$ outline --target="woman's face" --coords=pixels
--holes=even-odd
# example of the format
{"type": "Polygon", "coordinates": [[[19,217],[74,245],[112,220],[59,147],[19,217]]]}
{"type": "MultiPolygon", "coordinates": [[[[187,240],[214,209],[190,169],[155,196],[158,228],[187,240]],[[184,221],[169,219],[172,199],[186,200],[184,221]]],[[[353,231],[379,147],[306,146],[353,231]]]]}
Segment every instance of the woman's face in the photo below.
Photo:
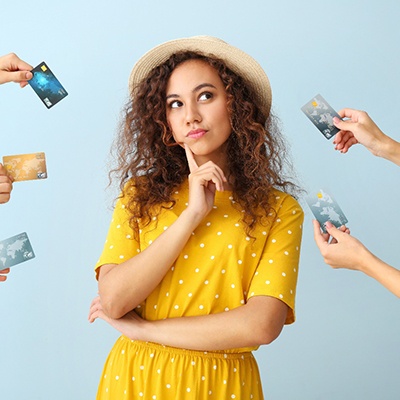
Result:
{"type": "Polygon", "coordinates": [[[230,116],[227,107],[227,97],[224,86],[216,70],[203,60],[188,60],[176,67],[168,81],[166,91],[166,114],[168,123],[176,142],[182,146],[186,143],[190,147],[198,162],[202,163],[211,159],[215,162],[225,157],[225,149],[224,145],[231,133],[230,116]]]}

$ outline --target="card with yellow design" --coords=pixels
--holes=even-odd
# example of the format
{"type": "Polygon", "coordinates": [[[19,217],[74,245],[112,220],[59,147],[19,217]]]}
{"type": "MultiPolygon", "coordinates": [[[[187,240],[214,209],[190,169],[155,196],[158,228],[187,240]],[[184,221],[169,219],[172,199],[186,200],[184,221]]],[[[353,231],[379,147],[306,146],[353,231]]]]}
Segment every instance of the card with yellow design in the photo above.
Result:
{"type": "Polygon", "coordinates": [[[340,207],[337,202],[329,192],[325,189],[319,189],[310,194],[306,198],[307,204],[308,204],[315,217],[318,221],[324,233],[327,233],[325,226],[326,222],[329,221],[338,228],[346,224],[348,220],[340,207]]]}
{"type": "Polygon", "coordinates": [[[301,109],[310,120],[320,131],[328,140],[330,139],[339,132],[339,129],[334,125],[333,120],[334,117],[341,119],[339,115],[327,102],[319,93],[301,108],[301,109]]]}
{"type": "Polygon", "coordinates": [[[15,181],[19,181],[34,180],[43,179],[47,178],[47,168],[46,164],[45,153],[40,152],[38,153],[25,154],[19,155],[3,156],[3,164],[8,173],[13,179],[15,181]]]}

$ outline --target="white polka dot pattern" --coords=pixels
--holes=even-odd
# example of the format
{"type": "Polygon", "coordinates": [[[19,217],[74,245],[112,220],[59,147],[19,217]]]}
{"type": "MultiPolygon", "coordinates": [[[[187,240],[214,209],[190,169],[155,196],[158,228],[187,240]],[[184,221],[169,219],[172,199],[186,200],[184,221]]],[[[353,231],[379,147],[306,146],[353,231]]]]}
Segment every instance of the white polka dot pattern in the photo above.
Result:
{"type": "Polygon", "coordinates": [[[110,354],[101,377],[96,400],[133,399],[137,398],[150,399],[171,399],[194,400],[211,398],[220,399],[252,399],[259,400],[263,399],[257,364],[251,352],[231,354],[224,352],[205,352],[174,349],[159,345],[130,340],[122,335],[116,342],[110,354]],[[129,363],[131,359],[135,359],[135,363],[129,363]]]}
{"type": "MultiPolygon", "coordinates": [[[[183,251],[160,284],[141,306],[138,312],[148,319],[160,319],[164,318],[217,313],[238,307],[254,296],[265,295],[274,297],[285,302],[290,308],[286,323],[294,322],[294,308],[303,217],[303,212],[297,202],[289,195],[276,191],[276,213],[270,213],[274,221],[272,225],[258,227],[251,234],[256,237],[255,241],[245,233],[241,219],[241,210],[232,205],[231,193],[225,192],[216,192],[215,206],[206,219],[193,233],[183,251]]],[[[171,225],[186,206],[188,195],[187,185],[185,185],[175,193],[177,202],[172,210],[165,210],[146,227],[140,226],[136,236],[129,226],[127,209],[121,199],[117,202],[104,250],[96,267],[110,263],[118,264],[133,257],[148,247],[171,225]],[[139,240],[134,239],[139,235],[139,240]]]]}
{"type": "MultiPolygon", "coordinates": [[[[151,320],[174,317],[209,314],[233,309],[242,305],[253,296],[271,296],[285,302],[290,308],[286,324],[294,321],[294,309],[303,216],[303,211],[297,202],[289,195],[276,191],[277,201],[270,225],[257,227],[252,233],[256,240],[245,233],[241,220],[242,214],[241,209],[232,204],[231,194],[227,192],[216,192],[215,206],[206,218],[193,233],[181,254],[154,291],[141,305],[137,310],[139,314],[151,320]]],[[[104,250],[95,268],[105,264],[120,264],[146,249],[171,226],[178,216],[186,207],[188,196],[188,188],[185,184],[175,195],[177,202],[172,210],[164,209],[157,219],[153,219],[148,227],[140,226],[136,236],[129,226],[127,208],[123,208],[124,204],[123,199],[117,202],[104,250]]]]}

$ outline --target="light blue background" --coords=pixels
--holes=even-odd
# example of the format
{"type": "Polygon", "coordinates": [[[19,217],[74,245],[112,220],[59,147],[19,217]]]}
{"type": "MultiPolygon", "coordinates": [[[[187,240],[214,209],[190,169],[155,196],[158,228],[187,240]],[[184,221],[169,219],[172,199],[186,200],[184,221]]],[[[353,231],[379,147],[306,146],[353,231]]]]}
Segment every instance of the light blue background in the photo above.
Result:
{"type": "MultiPolygon", "coordinates": [[[[399,121],[400,3],[396,0],[368,1],[266,1],[139,1],[105,0],[36,2],[22,0],[17,2],[2,2],[0,13],[0,55],[13,51],[33,65],[46,61],[69,93],[68,97],[48,111],[29,86],[22,90],[15,83],[0,86],[0,156],[44,151],[48,157],[48,180],[15,183],[11,202],[0,207],[0,238],[7,238],[23,231],[28,233],[36,253],[35,259],[14,267],[6,283],[0,285],[0,398],[6,400],[85,400],[94,398],[103,363],[118,334],[101,320],[92,325],[87,322],[88,307],[97,290],[92,269],[102,248],[108,227],[115,187],[106,191],[109,151],[122,107],[127,97],[127,80],[134,62],[148,49],[169,39],[200,34],[216,35],[254,56],[267,71],[272,83],[274,108],[282,120],[302,186],[308,190],[322,186],[330,188],[347,216],[353,233],[381,258],[399,268],[399,228],[400,168],[374,156],[358,145],[346,155],[340,155],[299,110],[314,94],[321,93],[336,109],[351,107],[367,110],[385,132],[400,140],[399,121]]],[[[265,394],[269,400],[289,400],[398,399],[400,391],[400,301],[371,279],[356,272],[333,270],[325,264],[313,241],[310,211],[303,202],[306,214],[297,302],[297,323],[285,328],[278,340],[257,352],[265,394]]]]}

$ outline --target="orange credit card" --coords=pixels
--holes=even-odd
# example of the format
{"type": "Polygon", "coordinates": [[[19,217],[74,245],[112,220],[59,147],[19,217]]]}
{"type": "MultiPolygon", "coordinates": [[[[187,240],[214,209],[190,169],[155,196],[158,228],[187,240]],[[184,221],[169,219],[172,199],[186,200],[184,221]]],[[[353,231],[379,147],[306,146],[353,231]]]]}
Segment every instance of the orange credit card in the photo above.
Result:
{"type": "Polygon", "coordinates": [[[40,152],[38,153],[25,154],[19,155],[3,156],[3,164],[9,175],[16,181],[36,180],[41,179],[47,179],[47,168],[46,164],[45,153],[40,152]]]}

